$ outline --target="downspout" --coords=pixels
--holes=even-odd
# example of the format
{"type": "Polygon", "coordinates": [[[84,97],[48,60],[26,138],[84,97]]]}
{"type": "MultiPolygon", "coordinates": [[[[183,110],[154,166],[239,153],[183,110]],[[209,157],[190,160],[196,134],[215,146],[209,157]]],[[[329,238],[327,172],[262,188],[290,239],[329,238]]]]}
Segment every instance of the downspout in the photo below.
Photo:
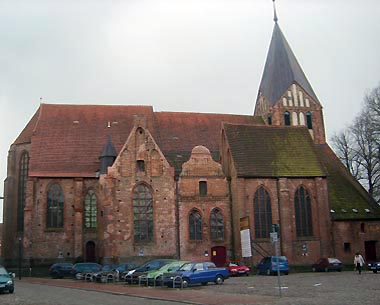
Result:
{"type": "Polygon", "coordinates": [[[280,179],[281,178],[277,177],[277,191],[278,213],[279,217],[278,222],[280,237],[279,235],[280,245],[280,255],[284,254],[283,253],[283,245],[281,236],[283,231],[281,227],[281,222],[282,216],[281,218],[280,200],[280,179]]]}
{"type": "Polygon", "coordinates": [[[180,244],[180,234],[179,215],[179,185],[178,183],[179,179],[178,175],[175,175],[175,207],[176,227],[176,240],[177,238],[176,247],[176,251],[177,259],[179,260],[181,259],[180,244]]]}
{"type": "Polygon", "coordinates": [[[232,194],[231,177],[227,177],[229,193],[229,200],[230,210],[230,214],[231,220],[230,218],[231,226],[231,232],[232,230],[231,238],[231,242],[233,251],[233,255],[232,259],[235,259],[235,235],[234,228],[235,228],[234,224],[233,205],[232,194]]]}

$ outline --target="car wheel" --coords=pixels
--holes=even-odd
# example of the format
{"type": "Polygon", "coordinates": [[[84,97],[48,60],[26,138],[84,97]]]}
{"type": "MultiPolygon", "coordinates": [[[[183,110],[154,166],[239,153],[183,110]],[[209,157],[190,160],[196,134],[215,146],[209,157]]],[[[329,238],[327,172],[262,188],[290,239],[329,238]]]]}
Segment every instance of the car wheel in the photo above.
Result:
{"type": "Polygon", "coordinates": [[[223,284],[224,280],[224,278],[220,275],[219,275],[215,278],[215,282],[218,286],[219,285],[223,284]]]}
{"type": "Polygon", "coordinates": [[[328,267],[325,267],[324,270],[325,272],[329,272],[329,271],[328,267]]]}
{"type": "Polygon", "coordinates": [[[14,293],[14,287],[13,287],[9,289],[9,293],[12,294],[14,293]]]}
{"type": "Polygon", "coordinates": [[[185,278],[183,278],[182,281],[182,286],[183,288],[187,288],[189,285],[189,279],[185,278]]]}
{"type": "Polygon", "coordinates": [[[268,269],[267,268],[266,273],[268,276],[271,275],[271,271],[272,270],[268,269]]]}
{"type": "Polygon", "coordinates": [[[316,272],[316,268],[314,266],[312,269],[312,272],[316,272]]]}
{"type": "Polygon", "coordinates": [[[373,273],[377,273],[377,270],[373,270],[373,273]]]}
{"type": "Polygon", "coordinates": [[[289,274],[289,271],[284,271],[284,274],[287,275],[289,274]]]}

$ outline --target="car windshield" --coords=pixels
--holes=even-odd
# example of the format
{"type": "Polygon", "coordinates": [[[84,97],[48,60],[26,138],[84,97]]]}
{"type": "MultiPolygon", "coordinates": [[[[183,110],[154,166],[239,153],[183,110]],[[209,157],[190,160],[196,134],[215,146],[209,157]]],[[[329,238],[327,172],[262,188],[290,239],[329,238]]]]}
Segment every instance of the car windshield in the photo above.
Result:
{"type": "Polygon", "coordinates": [[[340,261],[338,259],[334,258],[328,258],[329,263],[340,263],[340,261]]]}
{"type": "Polygon", "coordinates": [[[103,265],[102,271],[110,271],[114,269],[114,266],[112,265],[105,265],[104,267],[103,265]]]}
{"type": "Polygon", "coordinates": [[[5,268],[4,267],[0,267],[0,275],[8,275],[8,274],[5,268]]]}
{"type": "Polygon", "coordinates": [[[193,264],[191,263],[186,263],[178,270],[181,271],[190,271],[192,268],[193,264]]]}
{"type": "MultiPolygon", "coordinates": [[[[281,262],[286,262],[287,260],[285,256],[278,256],[278,261],[281,262]]],[[[277,257],[274,257],[274,261],[276,262],[277,261],[277,257]]]]}

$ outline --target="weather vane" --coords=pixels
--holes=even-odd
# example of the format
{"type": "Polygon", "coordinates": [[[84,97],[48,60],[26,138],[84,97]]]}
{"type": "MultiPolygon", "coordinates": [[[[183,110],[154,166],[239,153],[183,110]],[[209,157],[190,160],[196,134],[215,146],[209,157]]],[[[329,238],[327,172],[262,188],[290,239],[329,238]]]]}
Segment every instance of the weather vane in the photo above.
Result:
{"type": "Polygon", "coordinates": [[[277,23],[278,20],[276,11],[275,0],[273,0],[273,5],[274,15],[274,19],[273,20],[277,23]]]}

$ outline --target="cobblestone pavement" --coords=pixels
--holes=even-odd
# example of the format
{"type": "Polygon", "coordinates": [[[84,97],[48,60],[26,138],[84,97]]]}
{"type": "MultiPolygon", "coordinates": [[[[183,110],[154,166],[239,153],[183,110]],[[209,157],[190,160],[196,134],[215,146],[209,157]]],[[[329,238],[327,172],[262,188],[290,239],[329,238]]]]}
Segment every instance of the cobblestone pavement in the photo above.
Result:
{"type": "MultiPolygon", "coordinates": [[[[207,286],[197,286],[185,289],[173,289],[154,287],[148,287],[128,286],[124,284],[101,284],[76,281],[68,279],[58,280],[35,278],[23,278],[22,282],[33,283],[37,285],[48,285],[59,286],[84,290],[93,290],[99,292],[112,293],[113,295],[136,296],[147,300],[147,304],[179,304],[228,305],[258,304],[263,305],[380,305],[380,299],[379,287],[380,281],[380,274],[375,274],[371,272],[364,272],[360,275],[352,272],[311,273],[299,273],[280,277],[281,283],[281,298],[278,287],[278,278],[274,276],[256,276],[230,278],[222,285],[215,285],[211,283],[207,286]]],[[[49,305],[58,305],[55,303],[45,303],[49,305]]],[[[65,305],[72,305],[69,301],[65,305]]],[[[16,281],[16,294],[18,284],[16,281]]],[[[4,304],[1,298],[0,303],[4,304]]],[[[127,302],[124,304],[133,304],[127,302]]]]}

